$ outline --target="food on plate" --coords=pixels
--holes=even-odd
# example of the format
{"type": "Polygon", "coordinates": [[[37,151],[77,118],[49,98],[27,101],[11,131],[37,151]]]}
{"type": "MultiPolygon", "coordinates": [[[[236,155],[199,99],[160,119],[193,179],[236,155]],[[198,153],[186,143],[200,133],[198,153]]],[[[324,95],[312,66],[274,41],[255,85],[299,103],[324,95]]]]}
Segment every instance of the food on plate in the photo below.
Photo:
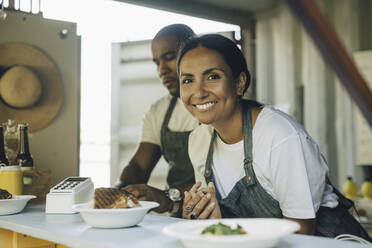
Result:
{"type": "Polygon", "coordinates": [[[6,190],[0,188],[0,200],[7,199],[12,199],[12,194],[11,194],[6,190]]]}
{"type": "Polygon", "coordinates": [[[229,226],[220,222],[217,224],[213,224],[203,229],[202,234],[211,235],[232,235],[247,234],[247,232],[238,224],[236,228],[234,229],[229,226]]]}
{"type": "Polygon", "coordinates": [[[138,199],[133,195],[127,191],[123,189],[111,188],[107,188],[101,187],[103,188],[99,188],[95,189],[94,196],[94,208],[97,209],[101,209],[124,208],[128,208],[139,207],[140,205],[138,199]]]}

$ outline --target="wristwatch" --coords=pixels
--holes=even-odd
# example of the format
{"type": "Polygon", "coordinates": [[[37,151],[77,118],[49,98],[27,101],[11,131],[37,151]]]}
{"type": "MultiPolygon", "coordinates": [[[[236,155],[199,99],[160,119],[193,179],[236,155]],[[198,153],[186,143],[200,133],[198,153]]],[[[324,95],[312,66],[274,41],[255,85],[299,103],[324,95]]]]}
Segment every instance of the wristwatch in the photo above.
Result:
{"type": "Polygon", "coordinates": [[[179,211],[180,205],[180,203],[182,199],[182,195],[180,191],[176,188],[169,188],[164,191],[167,197],[173,202],[173,206],[172,207],[169,211],[171,214],[175,214],[179,211]]]}

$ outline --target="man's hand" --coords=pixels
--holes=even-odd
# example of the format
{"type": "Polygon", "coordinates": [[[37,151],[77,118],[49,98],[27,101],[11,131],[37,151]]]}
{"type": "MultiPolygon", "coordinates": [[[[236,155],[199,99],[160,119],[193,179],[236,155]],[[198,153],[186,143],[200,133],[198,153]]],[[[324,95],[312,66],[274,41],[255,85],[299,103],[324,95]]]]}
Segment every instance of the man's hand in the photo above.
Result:
{"type": "Polygon", "coordinates": [[[166,196],[165,192],[159,189],[149,186],[145,184],[133,184],[135,185],[130,185],[123,188],[128,191],[137,197],[138,200],[153,201],[157,202],[161,205],[153,210],[156,212],[161,213],[162,213],[167,211],[171,209],[173,202],[166,196]]]}

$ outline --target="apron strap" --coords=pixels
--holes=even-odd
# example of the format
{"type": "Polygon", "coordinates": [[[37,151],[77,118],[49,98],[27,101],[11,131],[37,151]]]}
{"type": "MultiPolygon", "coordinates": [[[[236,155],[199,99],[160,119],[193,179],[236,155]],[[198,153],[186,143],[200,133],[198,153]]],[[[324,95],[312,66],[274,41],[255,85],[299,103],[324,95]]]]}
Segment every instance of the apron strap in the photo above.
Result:
{"type": "MultiPolygon", "coordinates": [[[[165,146],[163,138],[164,136],[164,134],[168,127],[168,124],[175,106],[177,101],[177,97],[173,95],[169,105],[164,119],[161,128],[161,149],[163,150],[165,146]]],[[[166,160],[167,160],[166,156],[164,156],[166,160]]],[[[163,153],[164,155],[164,152],[163,153]]]]}
{"type": "Polygon", "coordinates": [[[205,177],[207,183],[211,182],[212,180],[212,168],[211,168],[213,156],[213,147],[214,141],[217,135],[215,130],[214,129],[212,136],[209,146],[209,148],[206,162],[205,169],[204,177],[205,177]]]}
{"type": "Polygon", "coordinates": [[[246,182],[248,186],[253,185],[257,182],[256,181],[255,175],[253,169],[253,158],[252,153],[253,149],[252,132],[252,124],[251,109],[249,105],[243,102],[242,104],[243,108],[242,107],[243,115],[243,128],[244,150],[245,155],[244,162],[244,166],[246,177],[246,182]]]}
{"type": "Polygon", "coordinates": [[[167,128],[169,121],[171,117],[172,113],[177,101],[177,97],[173,95],[171,100],[165,116],[162,126],[163,127],[167,128]]]}

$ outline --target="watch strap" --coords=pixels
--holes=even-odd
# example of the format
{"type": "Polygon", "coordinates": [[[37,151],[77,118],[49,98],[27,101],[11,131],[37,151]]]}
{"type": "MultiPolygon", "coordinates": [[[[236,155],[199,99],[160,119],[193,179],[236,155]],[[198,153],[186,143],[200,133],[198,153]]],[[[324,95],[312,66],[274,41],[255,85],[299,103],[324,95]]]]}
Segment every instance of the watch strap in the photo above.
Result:
{"type": "Polygon", "coordinates": [[[181,201],[175,201],[174,200],[173,205],[169,212],[172,216],[177,215],[180,209],[181,201]]]}

